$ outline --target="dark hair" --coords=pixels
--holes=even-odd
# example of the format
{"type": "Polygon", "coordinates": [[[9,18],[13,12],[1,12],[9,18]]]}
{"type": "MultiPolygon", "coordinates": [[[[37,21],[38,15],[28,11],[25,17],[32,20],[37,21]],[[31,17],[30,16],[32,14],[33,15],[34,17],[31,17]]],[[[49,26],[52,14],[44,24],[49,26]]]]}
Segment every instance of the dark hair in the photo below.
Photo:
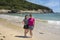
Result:
{"type": "Polygon", "coordinates": [[[28,15],[31,17],[32,17],[32,14],[28,15]]]}
{"type": "Polygon", "coordinates": [[[27,15],[25,15],[25,18],[26,20],[26,16],[29,16],[27,15]]]}

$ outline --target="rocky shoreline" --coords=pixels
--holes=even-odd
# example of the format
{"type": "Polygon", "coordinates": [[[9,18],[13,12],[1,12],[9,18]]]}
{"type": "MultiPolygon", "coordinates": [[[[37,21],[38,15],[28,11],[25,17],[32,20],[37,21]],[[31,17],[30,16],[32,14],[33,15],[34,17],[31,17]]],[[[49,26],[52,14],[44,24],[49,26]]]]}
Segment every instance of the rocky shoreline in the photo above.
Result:
{"type": "Polygon", "coordinates": [[[36,10],[10,10],[0,9],[0,14],[9,13],[54,13],[50,10],[40,10],[42,9],[36,10]]]}

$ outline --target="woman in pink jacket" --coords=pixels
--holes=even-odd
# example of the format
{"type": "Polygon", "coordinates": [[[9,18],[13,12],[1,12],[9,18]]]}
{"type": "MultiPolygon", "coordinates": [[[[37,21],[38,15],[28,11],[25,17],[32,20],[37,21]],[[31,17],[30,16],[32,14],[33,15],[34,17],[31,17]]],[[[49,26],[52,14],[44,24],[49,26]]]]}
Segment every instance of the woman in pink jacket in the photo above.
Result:
{"type": "Polygon", "coordinates": [[[30,32],[31,38],[33,34],[32,31],[34,29],[35,19],[32,17],[31,13],[29,16],[31,17],[28,19],[28,24],[30,32]]]}

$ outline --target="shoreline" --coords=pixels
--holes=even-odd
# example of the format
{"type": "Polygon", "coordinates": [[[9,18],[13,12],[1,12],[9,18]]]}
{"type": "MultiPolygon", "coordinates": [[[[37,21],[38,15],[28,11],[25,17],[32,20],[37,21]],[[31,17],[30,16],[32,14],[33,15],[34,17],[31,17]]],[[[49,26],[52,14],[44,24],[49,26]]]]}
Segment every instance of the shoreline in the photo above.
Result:
{"type": "MultiPolygon", "coordinates": [[[[48,27],[53,25],[50,25],[46,23],[43,23],[41,22],[39,23],[39,21],[36,21],[35,27],[33,31],[33,38],[21,38],[21,37],[15,37],[15,36],[23,36],[23,33],[24,33],[23,27],[21,25],[19,22],[20,26],[17,26],[17,24],[14,23],[12,24],[12,22],[8,21],[6,19],[0,19],[0,33],[2,34],[0,36],[5,36],[5,38],[2,38],[2,39],[8,40],[9,39],[9,40],[51,40],[52,39],[52,40],[60,40],[60,33],[54,33],[54,32],[59,32],[57,30],[54,29],[53,30],[51,29],[52,27],[48,27]],[[41,26],[39,27],[39,26],[41,26]],[[52,31],[51,30],[52,30],[52,31]],[[55,30],[55,31],[54,30],[55,30]],[[54,31],[54,32],[53,31],[54,31]],[[49,36],[48,35],[49,35],[49,36]]],[[[29,36],[29,33],[28,33],[28,36],[29,36]]],[[[0,39],[1,39],[1,38],[0,39]]]]}
{"type": "MultiPolygon", "coordinates": [[[[23,17],[10,15],[5,14],[7,15],[4,14],[2,14],[1,13],[0,18],[7,19],[9,21],[17,23],[22,22],[22,20],[25,18],[23,17]]],[[[55,25],[60,25],[60,21],[52,20],[44,20],[36,18],[36,20],[41,22],[50,24],[55,25]]]]}
{"type": "Polygon", "coordinates": [[[3,40],[31,40],[32,38],[23,38],[23,37],[20,38],[20,37],[16,37],[16,36],[23,36],[23,33],[24,31],[23,31],[23,28],[19,26],[13,24],[11,24],[12,23],[4,19],[0,19],[0,40],[3,39],[3,40]],[[3,37],[3,36],[5,36],[3,37]],[[5,38],[4,38],[5,37],[5,38]]]}
{"type": "MultiPolygon", "coordinates": [[[[39,20],[36,20],[36,24],[35,24],[35,27],[33,31],[33,38],[21,38],[21,37],[15,37],[17,35],[17,36],[23,36],[24,30],[23,30],[23,25],[21,24],[21,22],[23,18],[22,17],[16,17],[15,15],[14,17],[12,16],[12,17],[9,17],[9,16],[5,16],[5,17],[1,16],[0,17],[2,17],[2,18],[0,18],[0,27],[1,29],[0,30],[2,32],[2,34],[6,36],[6,38],[5,38],[6,40],[10,39],[10,40],[25,40],[26,39],[26,40],[51,40],[52,39],[52,40],[60,40],[60,32],[59,32],[60,26],[57,26],[57,25],[51,25],[51,24],[49,24],[45,21],[44,20],[40,20],[40,19],[39,20]],[[8,33],[8,35],[4,33],[7,32],[8,33]],[[7,30],[7,31],[2,31],[2,30],[7,30]],[[19,19],[19,20],[16,20],[16,19],[19,19]],[[1,26],[3,26],[2,28],[1,26]],[[5,29],[5,28],[7,28],[5,29]],[[13,17],[13,18],[12,18],[13,17]],[[14,17],[15,17],[15,18],[14,17]],[[3,19],[2,19],[3,18],[3,19]],[[5,18],[6,18],[6,19],[5,18]],[[14,19],[14,20],[13,20],[14,19]],[[6,35],[7,35],[7,36],[6,35]]],[[[28,34],[29,35],[29,34],[28,34]]],[[[4,39],[4,38],[3,38],[4,39]]]]}

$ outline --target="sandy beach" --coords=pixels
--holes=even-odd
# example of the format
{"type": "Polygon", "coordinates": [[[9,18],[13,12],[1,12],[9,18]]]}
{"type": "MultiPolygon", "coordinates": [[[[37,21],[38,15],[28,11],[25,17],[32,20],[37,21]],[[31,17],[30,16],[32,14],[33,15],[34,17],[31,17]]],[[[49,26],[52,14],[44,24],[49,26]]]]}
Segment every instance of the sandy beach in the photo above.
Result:
{"type": "Polygon", "coordinates": [[[11,23],[3,19],[0,19],[0,40],[3,39],[3,40],[31,40],[32,38],[24,38],[23,34],[24,35],[23,33],[24,33],[24,31],[22,27],[16,26],[17,25],[11,24],[11,23]],[[3,36],[5,36],[3,37],[3,36]],[[5,38],[4,38],[5,37],[5,38]]]}
{"type": "MultiPolygon", "coordinates": [[[[23,29],[23,24],[21,23],[21,21],[19,22],[15,20],[15,21],[12,21],[12,20],[7,20],[7,19],[0,18],[0,40],[60,40],[60,25],[52,25],[52,24],[48,24],[47,22],[44,21],[42,22],[41,20],[36,20],[36,24],[35,24],[35,27],[33,31],[33,37],[31,39],[29,33],[28,33],[27,38],[24,38],[24,29],[23,29]],[[16,22],[15,22],[16,21],[16,22]]],[[[22,19],[21,17],[20,19],[22,19]]]]}

